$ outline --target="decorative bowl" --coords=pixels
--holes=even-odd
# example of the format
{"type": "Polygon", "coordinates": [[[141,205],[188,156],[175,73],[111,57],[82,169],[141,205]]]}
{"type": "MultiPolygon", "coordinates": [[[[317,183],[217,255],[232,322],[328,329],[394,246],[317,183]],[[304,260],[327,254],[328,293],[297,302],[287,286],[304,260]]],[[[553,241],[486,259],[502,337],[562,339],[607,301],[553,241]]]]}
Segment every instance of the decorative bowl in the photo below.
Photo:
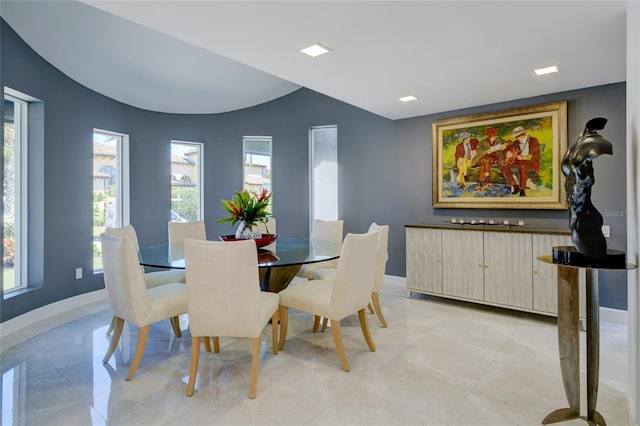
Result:
{"type": "MultiPolygon", "coordinates": [[[[266,246],[275,242],[278,237],[278,234],[261,234],[261,237],[255,239],[256,245],[258,248],[266,246]]],[[[237,241],[240,239],[236,239],[235,235],[220,235],[220,240],[228,242],[231,241],[237,241]]]]}

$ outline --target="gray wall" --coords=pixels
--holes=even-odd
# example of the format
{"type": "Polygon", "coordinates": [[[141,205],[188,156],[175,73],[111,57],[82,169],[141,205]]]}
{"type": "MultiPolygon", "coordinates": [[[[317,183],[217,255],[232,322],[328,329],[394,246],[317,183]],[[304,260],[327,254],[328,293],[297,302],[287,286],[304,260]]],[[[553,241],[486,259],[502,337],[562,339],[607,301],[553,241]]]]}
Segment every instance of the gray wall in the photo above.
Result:
{"type": "MultiPolygon", "coordinates": [[[[229,225],[215,223],[222,215],[219,199],[230,197],[242,184],[242,135],[267,135],[273,137],[273,168],[274,210],[280,234],[296,237],[308,236],[308,127],[333,124],[338,125],[340,201],[341,216],[345,221],[345,232],[364,232],[372,221],[390,225],[388,275],[405,275],[405,244],[404,225],[410,223],[438,223],[449,217],[522,217],[528,222],[546,228],[567,229],[567,212],[549,211],[489,211],[432,209],[431,204],[431,122],[435,119],[559,100],[569,100],[569,135],[576,135],[589,117],[604,116],[610,120],[603,134],[614,143],[614,157],[596,159],[596,182],[593,199],[600,211],[625,211],[624,146],[625,84],[611,85],[404,120],[392,121],[306,89],[262,105],[229,113],[202,115],[156,113],[131,107],[102,96],[71,80],[32,51],[3,20],[1,31],[0,80],[2,84],[45,101],[44,168],[42,180],[30,189],[42,196],[43,208],[30,213],[41,219],[40,252],[44,278],[30,291],[4,299],[0,305],[2,322],[52,302],[105,287],[101,275],[91,275],[92,130],[97,127],[130,135],[131,198],[131,222],[137,229],[142,246],[165,243],[167,238],[166,225],[170,210],[169,169],[170,139],[204,142],[205,223],[210,240],[230,231],[229,225]],[[74,270],[81,265],[86,277],[75,281],[74,270]]],[[[601,279],[601,305],[626,310],[625,276],[604,275],[601,279]]],[[[611,226],[610,248],[625,249],[625,217],[604,217],[611,226]]]]}

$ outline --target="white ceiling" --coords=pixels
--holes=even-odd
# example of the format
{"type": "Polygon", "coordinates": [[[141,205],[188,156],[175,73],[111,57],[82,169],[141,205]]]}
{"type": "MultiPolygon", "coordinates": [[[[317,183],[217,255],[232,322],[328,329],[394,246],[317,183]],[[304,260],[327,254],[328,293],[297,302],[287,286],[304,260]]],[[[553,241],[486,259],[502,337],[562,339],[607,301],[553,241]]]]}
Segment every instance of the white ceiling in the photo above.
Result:
{"type": "Polygon", "coordinates": [[[177,1],[27,1],[1,0],[0,14],[40,55],[66,74],[95,91],[137,107],[161,112],[204,113],[229,111],[259,104],[305,87],[391,119],[398,119],[621,81],[626,81],[626,1],[177,1]],[[333,52],[313,59],[298,51],[316,41],[331,48],[333,52]],[[535,77],[532,69],[555,64],[562,68],[559,74],[535,77]],[[410,94],[420,97],[416,102],[400,103],[398,97],[410,94]]]}

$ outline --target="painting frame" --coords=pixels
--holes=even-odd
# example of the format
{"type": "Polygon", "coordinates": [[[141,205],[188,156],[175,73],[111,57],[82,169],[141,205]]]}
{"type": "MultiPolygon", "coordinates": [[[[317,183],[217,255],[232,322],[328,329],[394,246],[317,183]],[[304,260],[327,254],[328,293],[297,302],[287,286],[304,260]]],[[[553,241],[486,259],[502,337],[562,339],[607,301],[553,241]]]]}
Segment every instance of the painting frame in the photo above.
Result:
{"type": "Polygon", "coordinates": [[[518,209],[568,209],[561,168],[562,157],[567,149],[567,101],[560,101],[524,107],[436,120],[432,124],[432,207],[437,208],[518,209]],[[524,185],[519,185],[522,179],[526,181],[524,185]]]}

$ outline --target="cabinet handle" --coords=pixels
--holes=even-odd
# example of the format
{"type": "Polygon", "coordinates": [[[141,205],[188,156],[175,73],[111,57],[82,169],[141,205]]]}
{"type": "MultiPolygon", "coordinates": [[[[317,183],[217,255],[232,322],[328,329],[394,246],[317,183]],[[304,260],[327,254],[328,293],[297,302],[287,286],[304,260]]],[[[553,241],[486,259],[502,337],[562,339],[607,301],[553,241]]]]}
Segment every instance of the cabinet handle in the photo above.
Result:
{"type": "Polygon", "coordinates": [[[478,264],[478,267],[481,268],[484,266],[482,264],[478,264]]]}
{"type": "Polygon", "coordinates": [[[538,274],[538,270],[534,270],[533,272],[534,274],[538,274]]]}

